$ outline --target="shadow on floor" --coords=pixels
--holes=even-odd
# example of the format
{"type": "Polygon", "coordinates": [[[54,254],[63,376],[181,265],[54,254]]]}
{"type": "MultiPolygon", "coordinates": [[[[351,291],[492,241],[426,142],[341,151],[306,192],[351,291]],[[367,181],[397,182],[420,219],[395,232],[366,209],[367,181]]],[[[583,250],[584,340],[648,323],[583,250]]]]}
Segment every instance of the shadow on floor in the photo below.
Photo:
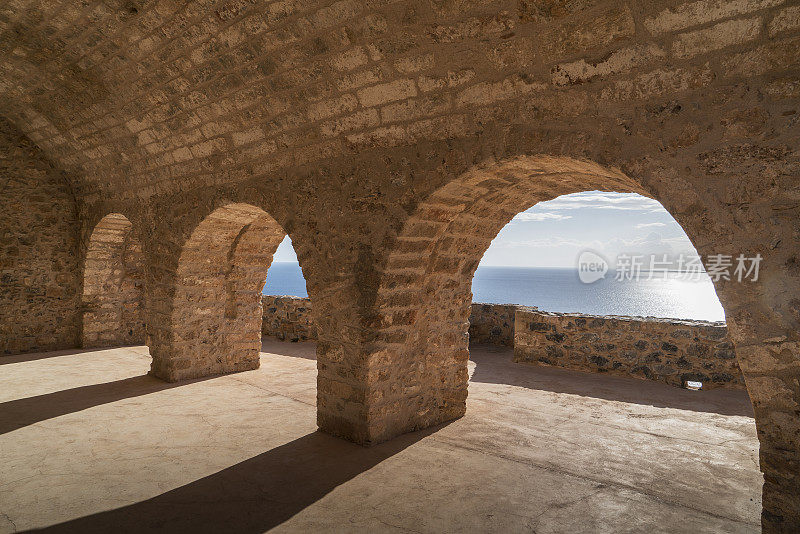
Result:
{"type": "Polygon", "coordinates": [[[89,349],[75,348],[73,349],[67,349],[44,352],[40,352],[6,355],[0,354],[0,366],[10,364],[21,363],[56,357],[92,352],[105,349],[89,349]]]}
{"type": "Polygon", "coordinates": [[[44,528],[44,532],[172,532],[213,533],[226,532],[261,533],[282,523],[329,493],[339,486],[443,427],[441,426],[405,435],[371,448],[365,448],[319,432],[312,433],[206,477],[142,502],[44,528]]]}
{"type": "Polygon", "coordinates": [[[143,375],[110,382],[79,387],[36,396],[9,401],[0,404],[0,434],[4,434],[39,422],[101,405],[177,387],[208,379],[204,378],[189,380],[176,383],[168,383],[149,375],[143,375]]]}
{"type": "Polygon", "coordinates": [[[274,354],[311,360],[316,360],[316,343],[312,341],[301,342],[283,341],[275,338],[264,336],[262,339],[262,344],[261,353],[274,354]]]}
{"type": "Polygon", "coordinates": [[[725,389],[691,391],[648,380],[613,376],[607,374],[583,372],[533,364],[513,362],[513,351],[509,348],[486,345],[472,345],[470,349],[470,360],[477,364],[469,381],[510,385],[534,390],[547,391],[656,407],[739,416],[754,417],[752,404],[746,391],[725,389]]]}
{"type": "MultiPolygon", "coordinates": [[[[657,407],[738,416],[754,417],[752,405],[746,391],[741,390],[721,389],[698,391],[690,391],[654,381],[570,370],[541,365],[513,362],[513,352],[512,348],[493,345],[476,344],[470,347],[470,359],[477,365],[469,381],[510,385],[534,390],[547,391],[657,407]]],[[[262,357],[268,357],[269,353],[312,360],[316,359],[315,342],[289,343],[264,336],[262,345],[262,357]]]]}

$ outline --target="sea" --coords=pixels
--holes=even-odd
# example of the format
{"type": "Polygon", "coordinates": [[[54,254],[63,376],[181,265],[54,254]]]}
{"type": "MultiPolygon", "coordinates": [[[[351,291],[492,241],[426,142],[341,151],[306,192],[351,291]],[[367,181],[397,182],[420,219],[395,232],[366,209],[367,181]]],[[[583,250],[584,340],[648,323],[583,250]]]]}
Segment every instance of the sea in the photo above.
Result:
{"type": "MultiPolygon", "coordinates": [[[[618,280],[612,270],[605,277],[590,284],[582,283],[575,269],[479,266],[473,279],[473,302],[535,306],[544,311],[580,313],[602,315],[622,315],[712,321],[724,321],[725,317],[711,281],[706,274],[689,276],[683,273],[673,271],[662,273],[641,273],[639,278],[618,280]]],[[[306,297],[307,293],[302,273],[296,263],[275,263],[269,269],[264,294],[306,297]]]]}

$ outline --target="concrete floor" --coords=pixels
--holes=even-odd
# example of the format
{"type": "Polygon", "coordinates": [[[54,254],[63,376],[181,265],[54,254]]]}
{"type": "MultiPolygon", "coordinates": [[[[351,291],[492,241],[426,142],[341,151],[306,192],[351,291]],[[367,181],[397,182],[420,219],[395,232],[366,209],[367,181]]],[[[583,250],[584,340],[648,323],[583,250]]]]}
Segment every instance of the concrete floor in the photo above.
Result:
{"type": "Polygon", "coordinates": [[[315,432],[315,345],[265,341],[260,370],[179,384],[167,384],[145,375],[150,362],[146,347],[61,352],[0,358],[0,533],[43,527],[62,532],[260,532],[355,531],[476,532],[759,532],[761,482],[755,427],[747,394],[731,391],[689,392],[656,383],[511,363],[511,351],[492,347],[473,347],[468,415],[450,424],[367,449],[315,432]]]}

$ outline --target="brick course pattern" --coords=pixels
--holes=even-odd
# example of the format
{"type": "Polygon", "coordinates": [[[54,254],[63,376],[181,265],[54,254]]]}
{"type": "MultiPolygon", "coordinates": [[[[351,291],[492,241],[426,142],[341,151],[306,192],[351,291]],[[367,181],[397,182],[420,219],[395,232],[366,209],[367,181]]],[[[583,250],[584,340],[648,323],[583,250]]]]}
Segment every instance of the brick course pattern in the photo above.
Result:
{"type": "Polygon", "coordinates": [[[727,337],[727,329],[723,323],[616,316],[598,316],[541,312],[521,307],[516,310],[516,330],[514,344],[514,361],[544,364],[582,371],[599,372],[650,379],[681,387],[688,381],[702,381],[704,390],[719,387],[744,389],[744,381],[736,361],[732,344],[727,337]]]}
{"type": "Polygon", "coordinates": [[[144,258],[139,241],[132,228],[132,224],[123,214],[109,214],[98,223],[91,235],[85,261],[82,307],[83,315],[83,325],[81,343],[83,347],[108,347],[124,345],[139,345],[145,343],[144,304],[143,300],[144,258]]]}
{"type": "Polygon", "coordinates": [[[317,338],[316,328],[313,324],[310,299],[290,296],[279,296],[263,295],[262,300],[263,315],[262,330],[263,335],[273,337],[283,341],[302,341],[313,340],[317,338]]]}
{"type": "MultiPolygon", "coordinates": [[[[618,316],[600,316],[546,312],[530,307],[506,304],[472,303],[469,331],[471,343],[490,344],[514,348],[515,361],[543,364],[590,372],[603,372],[658,381],[684,388],[686,380],[702,381],[704,390],[719,387],[745,389],[744,380],[735,358],[735,353],[724,323],[618,316]]],[[[264,295],[262,334],[286,341],[316,340],[316,331],[313,326],[310,299],[297,297],[264,295]]]]}
{"type": "Polygon", "coordinates": [[[469,333],[470,343],[485,343],[510,347],[514,347],[515,314],[517,306],[504,304],[472,303],[469,321],[469,333]]]}
{"type": "Polygon", "coordinates": [[[40,150],[14,126],[0,117],[0,289],[0,354],[49,350],[77,346],[80,335],[80,270],[79,266],[80,224],[75,201],[70,185],[40,150]]]}
{"type": "MultiPolygon", "coordinates": [[[[716,287],[755,411],[765,479],[762,524],[771,531],[800,530],[800,271],[799,181],[800,37],[796,5],[786,0],[522,1],[498,0],[175,0],[119,1],[16,0],[0,3],[0,115],[12,123],[53,171],[46,180],[27,179],[23,190],[32,199],[49,197],[50,186],[61,192],[48,213],[38,200],[32,210],[54,221],[67,252],[24,290],[27,266],[4,254],[2,323],[10,350],[26,350],[47,339],[51,348],[79,343],[81,270],[92,230],[106,214],[124,213],[142,239],[145,319],[155,374],[168,380],[253,368],[261,314],[256,296],[262,272],[243,258],[253,251],[262,263],[270,254],[248,241],[249,228],[270,235],[279,228],[290,235],[306,279],[318,334],[318,423],[321,430],[366,445],[462,416],[466,412],[470,279],[492,238],[518,211],[566,193],[590,190],[634,192],[657,198],[682,226],[701,254],[762,254],[764,267],[758,283],[718,280],[716,287]],[[60,275],[62,326],[34,293],[60,275]],[[216,209],[241,211],[244,203],[255,210],[224,223],[216,209]]],[[[5,242],[39,244],[39,259],[49,255],[50,229],[31,226],[23,213],[2,227],[5,242]]],[[[25,157],[10,143],[16,176],[29,176],[25,157]]]]}

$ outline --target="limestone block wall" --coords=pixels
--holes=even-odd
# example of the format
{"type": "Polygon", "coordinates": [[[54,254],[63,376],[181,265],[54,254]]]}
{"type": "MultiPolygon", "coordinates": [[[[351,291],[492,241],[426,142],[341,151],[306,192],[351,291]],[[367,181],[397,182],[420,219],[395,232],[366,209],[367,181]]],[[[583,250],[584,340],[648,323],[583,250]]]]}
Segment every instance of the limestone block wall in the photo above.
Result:
{"type": "Polygon", "coordinates": [[[56,169],[35,145],[0,116],[0,311],[0,354],[71,348],[77,345],[80,329],[79,221],[73,192],[63,173],[56,169]]]}
{"type": "Polygon", "coordinates": [[[317,333],[311,317],[311,299],[289,296],[281,296],[263,295],[262,300],[263,317],[262,328],[262,334],[286,341],[303,341],[317,339],[317,333]]]}
{"type": "MultiPolygon", "coordinates": [[[[157,375],[175,378],[220,369],[217,331],[233,332],[223,314],[235,311],[237,291],[225,289],[219,269],[203,315],[181,313],[203,286],[185,287],[180,258],[203,259],[188,237],[207,215],[226,204],[248,202],[268,213],[290,235],[313,296],[319,331],[318,419],[321,430],[362,443],[374,443],[462,416],[466,410],[470,279],[492,239],[517,212],[563,194],[593,190],[646,193],[662,203],[687,232],[701,254],[762,254],[764,276],[754,285],[721,281],[716,285],[753,399],[761,443],[766,528],[798,531],[800,516],[798,465],[800,461],[800,357],[800,218],[797,211],[800,26],[796,2],[785,0],[699,0],[535,2],[481,0],[221,2],[65,2],[22,0],[0,3],[0,109],[70,177],[76,198],[87,214],[125,213],[142,233],[146,267],[147,317],[157,375]]],[[[36,313],[18,314],[25,292],[9,293],[0,323],[15,325],[1,337],[19,339],[40,326],[36,313]]],[[[244,339],[230,339],[231,345],[253,357],[258,326],[244,339]]],[[[21,261],[7,270],[16,292],[29,266],[21,261]]],[[[258,291],[246,287],[247,310],[258,323],[258,291]]],[[[9,239],[30,240],[29,227],[15,221],[9,239]]],[[[225,224],[218,242],[236,239],[225,224]]],[[[224,265],[225,254],[215,254],[214,270],[224,265]]]]}
{"type": "Polygon", "coordinates": [[[109,214],[98,223],[91,235],[84,265],[83,312],[83,327],[80,344],[85,348],[93,348],[144,344],[146,340],[143,308],[144,258],[140,244],[133,231],[131,222],[122,214],[109,214]]]}
{"type": "MultiPolygon", "coordinates": [[[[538,363],[591,372],[605,372],[654,380],[681,387],[686,380],[702,380],[704,388],[724,387],[744,389],[744,382],[724,323],[616,316],[599,316],[545,312],[535,308],[506,304],[472,303],[469,332],[471,343],[484,343],[514,347],[515,361],[538,363]]],[[[307,298],[265,295],[262,299],[263,313],[262,334],[286,341],[303,341],[316,339],[317,335],[311,316],[311,301],[307,298]]]]}
{"type": "Polygon", "coordinates": [[[736,360],[733,346],[728,338],[726,326],[722,323],[616,316],[597,316],[544,312],[519,306],[516,312],[514,355],[516,362],[533,362],[583,371],[600,372],[650,379],[681,387],[687,380],[702,381],[704,388],[722,387],[744,389],[744,381],[736,360]]]}
{"type": "MultiPolygon", "coordinates": [[[[262,334],[282,340],[293,341],[315,340],[317,336],[311,317],[311,299],[302,297],[264,295],[262,299],[263,317],[262,334]]],[[[476,343],[488,343],[512,347],[514,342],[514,324],[516,305],[473,303],[470,319],[470,341],[476,343]]]]}
{"type": "Polygon", "coordinates": [[[469,334],[471,343],[486,343],[514,347],[514,332],[515,314],[517,306],[505,304],[473,303],[471,307],[469,334]]]}

